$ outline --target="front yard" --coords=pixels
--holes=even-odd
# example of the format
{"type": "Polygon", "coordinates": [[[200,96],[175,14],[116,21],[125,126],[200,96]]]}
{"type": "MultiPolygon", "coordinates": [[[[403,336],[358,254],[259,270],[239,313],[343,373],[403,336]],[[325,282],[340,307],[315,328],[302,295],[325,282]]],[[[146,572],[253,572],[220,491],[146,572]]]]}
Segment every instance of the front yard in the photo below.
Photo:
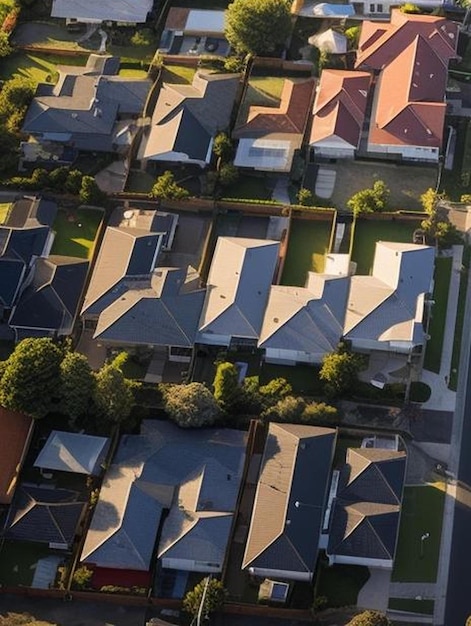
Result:
{"type": "Polygon", "coordinates": [[[424,368],[436,373],[440,371],[441,358],[446,319],[450,279],[452,268],[452,257],[437,257],[435,261],[433,300],[434,303],[431,309],[430,320],[428,331],[430,338],[427,342],[424,361],[424,368]]]}
{"type": "Polygon", "coordinates": [[[281,283],[285,285],[305,286],[308,271],[323,272],[325,263],[325,255],[329,250],[332,222],[326,215],[326,220],[305,220],[301,218],[292,218],[288,247],[281,283]]]}
{"type": "Polygon", "coordinates": [[[85,209],[83,208],[73,212],[63,210],[59,210],[53,226],[56,235],[51,253],[60,255],[77,257],[90,259],[93,253],[93,249],[95,240],[99,226],[103,218],[103,211],[96,209],[85,209]]]}
{"type": "Polygon", "coordinates": [[[399,536],[392,578],[396,582],[428,582],[432,583],[436,581],[439,557],[445,494],[440,483],[423,486],[405,487],[402,508],[399,536]]]}

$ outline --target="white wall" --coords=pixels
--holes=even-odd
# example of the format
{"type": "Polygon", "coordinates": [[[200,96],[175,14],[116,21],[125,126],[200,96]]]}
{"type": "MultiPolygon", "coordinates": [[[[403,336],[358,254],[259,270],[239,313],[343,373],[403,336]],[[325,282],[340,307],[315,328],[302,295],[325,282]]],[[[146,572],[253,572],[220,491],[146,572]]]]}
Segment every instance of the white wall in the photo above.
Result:
{"type": "Polygon", "coordinates": [[[309,573],[305,572],[297,572],[281,570],[256,568],[250,567],[248,570],[250,574],[261,577],[285,580],[293,580],[305,582],[310,582],[312,579],[312,572],[309,573]]]}
{"type": "Polygon", "coordinates": [[[198,338],[198,343],[207,345],[224,346],[228,347],[231,341],[231,336],[227,335],[221,335],[201,332],[198,338]]]}
{"type": "Polygon", "coordinates": [[[289,365],[296,365],[296,363],[316,364],[320,364],[324,355],[322,354],[312,354],[310,353],[292,350],[286,350],[270,348],[267,348],[265,352],[265,361],[268,363],[275,363],[289,365]]]}
{"type": "Polygon", "coordinates": [[[352,565],[357,565],[380,569],[386,569],[390,570],[393,566],[393,560],[364,558],[358,557],[338,555],[328,555],[329,561],[329,565],[339,564],[352,565]]]}
{"type": "MultiPolygon", "coordinates": [[[[353,158],[354,156],[355,147],[348,143],[344,140],[334,135],[321,141],[315,142],[310,144],[313,149],[316,156],[324,156],[330,158],[353,158]]],[[[315,123],[315,117],[314,119],[314,125],[315,123]]]]}
{"type": "Polygon", "coordinates": [[[430,148],[419,146],[398,145],[382,144],[376,144],[368,143],[368,152],[375,153],[383,153],[400,156],[406,160],[433,162],[438,162],[439,158],[439,148],[430,148]]]}
{"type": "Polygon", "coordinates": [[[205,573],[220,573],[222,570],[222,564],[213,564],[187,559],[164,558],[161,559],[161,564],[163,568],[173,569],[187,571],[191,571],[205,573]]]}

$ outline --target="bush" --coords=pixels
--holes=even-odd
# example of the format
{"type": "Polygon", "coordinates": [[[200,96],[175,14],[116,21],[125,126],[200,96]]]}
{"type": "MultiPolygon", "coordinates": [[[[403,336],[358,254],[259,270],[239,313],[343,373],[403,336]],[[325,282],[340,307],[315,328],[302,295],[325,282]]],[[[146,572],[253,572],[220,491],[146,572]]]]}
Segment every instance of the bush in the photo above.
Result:
{"type": "Polygon", "coordinates": [[[74,588],[80,590],[89,588],[93,574],[92,570],[85,566],[80,566],[82,567],[77,568],[73,575],[72,584],[74,588]]]}
{"type": "Polygon", "coordinates": [[[132,595],[144,595],[147,593],[147,589],[145,587],[141,587],[135,586],[129,587],[110,585],[105,585],[100,588],[100,591],[106,593],[116,593],[132,595]]]}
{"type": "Polygon", "coordinates": [[[137,30],[132,36],[130,40],[131,44],[135,46],[149,46],[153,43],[154,39],[154,34],[152,30],[148,28],[142,28],[144,29],[137,30]]]}

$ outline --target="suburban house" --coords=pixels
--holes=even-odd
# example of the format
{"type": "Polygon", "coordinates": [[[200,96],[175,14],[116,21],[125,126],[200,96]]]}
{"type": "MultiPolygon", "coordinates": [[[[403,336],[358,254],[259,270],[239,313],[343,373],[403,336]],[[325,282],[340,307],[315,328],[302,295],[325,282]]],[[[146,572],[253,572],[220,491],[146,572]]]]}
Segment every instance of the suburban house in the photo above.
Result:
{"type": "Polygon", "coordinates": [[[199,275],[194,268],[157,267],[158,257],[162,249],[171,245],[175,224],[168,214],[156,215],[151,218],[147,215],[133,222],[137,226],[110,226],[106,230],[95,267],[85,298],[81,314],[86,327],[94,330],[94,338],[107,345],[130,348],[139,346],[161,348],[167,353],[169,360],[186,361],[190,360],[198,328],[198,323],[206,291],[201,288],[199,275]],[[167,229],[160,233],[151,229],[167,229]]]}
{"type": "Polygon", "coordinates": [[[248,109],[247,118],[239,122],[231,136],[238,141],[237,151],[234,163],[237,167],[248,168],[263,171],[290,172],[295,151],[301,148],[304,138],[313,100],[315,87],[315,80],[311,79],[285,79],[281,96],[281,100],[278,106],[263,106],[251,105],[248,109]]]}
{"type": "Polygon", "coordinates": [[[367,72],[345,70],[323,69],[317,87],[313,110],[313,118],[309,142],[315,157],[334,158],[353,158],[359,146],[363,128],[371,79],[371,74],[367,72]]]}
{"type": "Polygon", "coordinates": [[[89,266],[88,261],[78,258],[54,255],[50,255],[46,258],[38,258],[31,269],[30,274],[13,308],[9,321],[10,327],[14,329],[16,340],[32,336],[42,336],[59,337],[67,336],[72,333],[87,275],[89,266]]]}
{"type": "Polygon", "coordinates": [[[327,554],[331,565],[336,564],[359,565],[376,568],[392,569],[398,536],[401,506],[406,465],[406,453],[397,449],[363,448],[348,448],[345,465],[340,469],[337,478],[336,489],[331,508],[327,554]]]}
{"type": "Polygon", "coordinates": [[[178,7],[170,7],[159,47],[159,52],[173,55],[177,54],[186,55],[216,54],[220,56],[225,56],[229,53],[230,47],[224,36],[225,26],[225,12],[221,10],[207,10],[178,7]]]}
{"type": "Polygon", "coordinates": [[[53,430],[37,457],[33,466],[45,470],[68,472],[89,475],[98,475],[101,471],[101,467],[108,451],[109,439],[105,437],[92,436],[87,434],[66,432],[53,430]]]}
{"type": "Polygon", "coordinates": [[[98,2],[95,0],[53,0],[51,13],[51,17],[65,19],[71,22],[99,24],[102,22],[114,22],[120,24],[129,25],[145,23],[154,5],[154,0],[102,0],[98,2]]]}
{"type": "Polygon", "coordinates": [[[208,72],[198,71],[195,75],[191,85],[163,83],[149,125],[145,128],[137,156],[145,167],[153,162],[174,162],[199,165],[203,168],[210,162],[214,138],[220,132],[228,129],[237,92],[239,88],[239,76],[232,74],[213,74],[208,72]]]}
{"type": "Polygon", "coordinates": [[[426,340],[424,323],[426,314],[425,305],[426,296],[432,292],[435,250],[431,247],[423,245],[389,242],[376,242],[374,262],[371,276],[352,275],[344,326],[344,339],[349,341],[353,350],[361,352],[383,351],[409,355],[421,352],[426,340]]]}
{"type": "MultiPolygon", "coordinates": [[[[399,6],[406,4],[405,0],[376,0],[373,2],[370,0],[351,0],[346,4],[338,4],[318,3],[317,0],[293,0],[291,10],[292,13],[305,17],[323,17],[343,19],[354,16],[361,19],[362,16],[371,16],[377,18],[386,18],[390,12],[399,6]]],[[[433,9],[452,5],[445,0],[418,0],[414,5],[424,9],[433,9]]]]}
{"type": "Polygon", "coordinates": [[[37,258],[47,256],[52,246],[54,235],[51,228],[57,212],[57,204],[40,198],[26,196],[22,198],[4,206],[0,214],[0,320],[8,320],[12,309],[17,300],[21,288],[28,276],[31,268],[37,258]]]}
{"type": "Polygon", "coordinates": [[[299,363],[318,364],[327,353],[335,351],[343,334],[343,327],[349,287],[349,279],[345,276],[331,276],[309,272],[305,287],[274,285],[271,288],[259,340],[258,347],[264,350],[265,362],[292,365],[299,363]]]}
{"type": "Polygon", "coordinates": [[[393,9],[389,23],[364,21],[361,30],[355,67],[360,70],[374,71],[376,79],[367,144],[367,150],[370,155],[392,156],[399,159],[437,163],[442,149],[446,107],[445,99],[449,61],[457,56],[459,25],[444,18],[428,15],[405,14],[398,9],[393,9]]]}
{"type": "MultiPolygon", "coordinates": [[[[130,78],[118,76],[120,58],[91,54],[85,67],[63,66],[59,67],[59,79],[57,84],[39,84],[34,98],[25,116],[22,132],[30,136],[30,140],[21,146],[25,156],[32,152],[31,159],[46,162],[50,161],[56,166],[61,163],[73,162],[79,151],[125,153],[137,131],[136,120],[142,113],[151,84],[151,80],[130,78]],[[35,151],[31,149],[30,144],[37,147],[35,151]],[[56,154],[60,148],[60,155],[56,154]]],[[[102,5],[95,3],[98,8],[102,5]]]]}
{"type": "Polygon", "coordinates": [[[70,548],[73,542],[80,522],[85,512],[88,503],[80,499],[78,492],[67,489],[23,483],[17,489],[6,523],[6,538],[39,543],[46,543],[51,548],[66,550],[70,548]]]}
{"type": "Polygon", "coordinates": [[[182,429],[169,422],[152,420],[143,422],[140,435],[126,435],[122,438],[112,465],[106,473],[100,495],[82,551],[81,562],[94,569],[97,576],[107,575],[109,585],[126,570],[131,577],[136,572],[145,573],[149,584],[155,546],[159,564],[164,568],[210,573],[220,573],[224,563],[236,505],[245,457],[246,433],[229,429],[210,429],[190,430],[182,429]]]}
{"type": "Polygon", "coordinates": [[[270,290],[278,264],[279,242],[268,240],[231,237],[219,237],[217,242],[208,277],[206,295],[199,325],[198,343],[202,344],[222,346],[239,346],[243,345],[256,347],[262,327],[270,290]]]}
{"type": "Polygon", "coordinates": [[[336,429],[304,425],[270,423],[262,459],[250,524],[241,568],[256,576],[286,580],[311,581],[316,566],[321,533],[324,522],[324,508],[327,502],[331,468],[336,442],[336,429]]]}
{"type": "MultiPolygon", "coordinates": [[[[400,5],[407,4],[404,0],[398,2],[394,0],[381,0],[373,2],[369,0],[354,0],[352,3],[357,16],[363,16],[361,15],[376,17],[387,15],[400,5]]],[[[447,6],[449,3],[445,0],[418,0],[414,5],[422,9],[429,9],[431,10],[447,6]]]]}
{"type": "Polygon", "coordinates": [[[22,465],[28,449],[34,426],[34,421],[30,417],[14,411],[11,411],[0,406],[0,505],[7,505],[11,503],[18,478],[22,465]]]}

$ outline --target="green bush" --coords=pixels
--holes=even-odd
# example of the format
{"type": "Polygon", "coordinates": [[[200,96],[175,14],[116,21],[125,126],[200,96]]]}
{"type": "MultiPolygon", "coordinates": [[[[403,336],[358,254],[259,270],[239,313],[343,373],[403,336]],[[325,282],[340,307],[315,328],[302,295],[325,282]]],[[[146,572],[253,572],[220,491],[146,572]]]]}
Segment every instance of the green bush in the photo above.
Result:
{"type": "Polygon", "coordinates": [[[154,39],[154,34],[152,30],[148,28],[142,28],[144,29],[137,30],[132,36],[130,40],[132,45],[137,46],[143,46],[141,47],[149,46],[153,43],[154,39]]]}

